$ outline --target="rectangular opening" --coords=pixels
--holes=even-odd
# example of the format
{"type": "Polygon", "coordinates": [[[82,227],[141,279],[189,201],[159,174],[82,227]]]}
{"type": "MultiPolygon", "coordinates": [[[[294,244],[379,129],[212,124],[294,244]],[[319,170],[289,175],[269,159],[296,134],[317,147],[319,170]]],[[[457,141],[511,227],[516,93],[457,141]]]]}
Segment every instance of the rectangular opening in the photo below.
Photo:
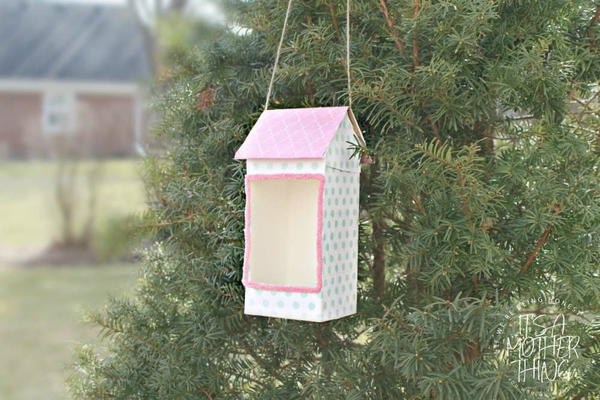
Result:
{"type": "Polygon", "coordinates": [[[306,292],[319,292],[322,285],[322,251],[321,246],[322,224],[322,207],[324,176],[317,174],[280,174],[278,175],[251,175],[246,177],[246,240],[244,274],[244,282],[247,286],[271,290],[306,292]]]}

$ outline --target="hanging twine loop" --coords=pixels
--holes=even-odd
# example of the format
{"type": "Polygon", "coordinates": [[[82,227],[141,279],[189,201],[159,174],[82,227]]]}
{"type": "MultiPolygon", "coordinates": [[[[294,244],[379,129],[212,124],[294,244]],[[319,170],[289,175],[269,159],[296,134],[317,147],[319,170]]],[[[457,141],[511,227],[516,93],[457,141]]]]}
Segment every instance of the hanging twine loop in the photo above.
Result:
{"type": "MultiPolygon", "coordinates": [[[[280,38],[277,49],[276,55],[265,102],[264,108],[265,112],[268,108],[272,94],[275,77],[281,54],[282,47],[286,32],[293,0],[288,0],[288,3],[284,20],[284,22],[280,38]]],[[[351,87],[350,56],[350,6],[351,0],[347,0],[346,3],[346,46],[346,61],[345,66],[347,78],[347,83],[348,103],[350,107],[352,106],[351,87]]]]}
{"type": "Polygon", "coordinates": [[[350,61],[351,54],[350,49],[350,10],[351,0],[347,0],[346,5],[346,63],[347,85],[348,103],[349,107],[352,107],[351,80],[350,61]]]}
{"type": "Polygon", "coordinates": [[[283,26],[278,46],[275,60],[271,76],[264,108],[266,111],[270,102],[276,71],[278,66],[281,53],[282,46],[287,28],[290,13],[292,6],[293,0],[289,0],[288,3],[283,26]]]}

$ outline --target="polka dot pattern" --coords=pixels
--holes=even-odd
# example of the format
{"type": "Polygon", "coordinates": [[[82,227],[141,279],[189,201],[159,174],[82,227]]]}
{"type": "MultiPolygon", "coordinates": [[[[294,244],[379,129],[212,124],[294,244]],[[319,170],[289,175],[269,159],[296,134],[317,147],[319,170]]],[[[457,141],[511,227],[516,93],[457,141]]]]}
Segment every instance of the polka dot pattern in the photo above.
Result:
{"type": "Polygon", "coordinates": [[[324,256],[323,271],[322,306],[323,320],[335,319],[356,313],[358,230],[358,200],[359,174],[327,168],[324,198],[323,239],[324,256]],[[346,187],[351,189],[347,195],[345,190],[346,187]]]}
{"type": "Polygon", "coordinates": [[[333,139],[327,152],[326,159],[327,166],[338,169],[351,172],[360,172],[360,162],[358,157],[350,157],[352,153],[351,147],[351,143],[356,143],[356,139],[354,137],[354,133],[352,125],[349,119],[345,118],[342,122],[338,131],[333,139]]]}
{"type": "Polygon", "coordinates": [[[258,160],[247,160],[247,175],[258,174],[272,174],[295,173],[301,174],[308,173],[319,173],[323,174],[325,171],[325,160],[321,159],[298,159],[286,161],[257,159],[258,160]]]}
{"type": "Polygon", "coordinates": [[[360,164],[357,158],[349,159],[350,153],[348,142],[355,142],[350,121],[346,117],[331,143],[324,160],[314,159],[270,160],[248,160],[248,174],[319,173],[325,174],[325,182],[323,204],[323,285],[320,293],[298,293],[274,291],[246,288],[245,307],[246,314],[320,322],[339,318],[356,313],[357,288],[358,215],[359,185],[360,164]]]}

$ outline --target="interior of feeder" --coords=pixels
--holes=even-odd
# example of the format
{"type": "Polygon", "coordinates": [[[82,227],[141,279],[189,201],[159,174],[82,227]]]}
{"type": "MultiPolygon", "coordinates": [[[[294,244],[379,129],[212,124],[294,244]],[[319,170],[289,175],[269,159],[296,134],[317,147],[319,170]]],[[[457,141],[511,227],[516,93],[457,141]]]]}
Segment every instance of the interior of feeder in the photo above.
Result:
{"type": "Polygon", "coordinates": [[[320,217],[319,213],[321,181],[317,178],[291,179],[290,178],[268,178],[249,180],[248,184],[249,196],[249,256],[247,262],[249,282],[286,287],[301,287],[316,288],[318,283],[318,250],[320,217]]]}

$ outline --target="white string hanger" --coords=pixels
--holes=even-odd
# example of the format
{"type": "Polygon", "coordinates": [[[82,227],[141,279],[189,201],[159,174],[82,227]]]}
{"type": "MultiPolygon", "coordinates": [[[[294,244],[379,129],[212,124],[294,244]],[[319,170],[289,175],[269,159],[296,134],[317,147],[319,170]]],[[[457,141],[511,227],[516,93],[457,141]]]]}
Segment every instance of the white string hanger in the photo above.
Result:
{"type": "MultiPolygon", "coordinates": [[[[272,93],[276,73],[281,53],[283,43],[288,24],[290,13],[292,6],[293,0],[288,0],[288,2],[282,30],[278,45],[275,59],[269,84],[264,107],[265,112],[268,108],[272,93]]],[[[348,106],[352,107],[351,84],[350,57],[350,8],[351,0],[346,0],[346,27],[345,34],[346,54],[346,61],[345,66],[347,78],[348,106]]]]}

